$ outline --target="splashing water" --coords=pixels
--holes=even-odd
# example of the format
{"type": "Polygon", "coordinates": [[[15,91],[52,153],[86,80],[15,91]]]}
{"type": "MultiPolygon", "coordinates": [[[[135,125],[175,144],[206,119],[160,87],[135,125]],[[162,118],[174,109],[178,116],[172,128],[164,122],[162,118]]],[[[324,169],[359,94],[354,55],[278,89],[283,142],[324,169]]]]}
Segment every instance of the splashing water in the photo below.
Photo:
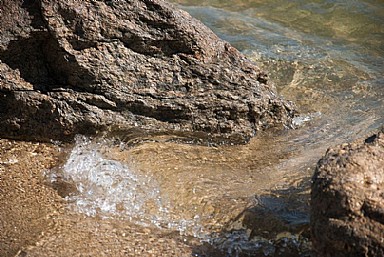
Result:
{"type": "Polygon", "coordinates": [[[56,170],[50,171],[48,175],[50,182],[53,184],[59,181],[66,181],[75,184],[76,189],[76,193],[69,194],[65,198],[69,204],[69,208],[77,212],[93,217],[121,219],[126,219],[137,224],[145,226],[154,225],[160,228],[165,228],[177,231],[182,235],[191,235],[198,238],[206,237],[203,233],[199,215],[195,215],[193,219],[175,218],[169,211],[169,201],[162,197],[158,183],[152,176],[146,174],[142,174],[128,165],[119,161],[106,158],[103,154],[110,146],[110,142],[106,140],[95,142],[83,136],[78,136],[75,144],[66,162],[60,171],[56,170]]]}
{"type": "MultiPolygon", "coordinates": [[[[156,225],[160,225],[161,221],[167,214],[167,210],[164,206],[158,187],[153,179],[149,176],[135,172],[125,164],[118,161],[104,158],[102,143],[96,143],[84,137],[77,137],[76,144],[62,170],[62,175],[63,179],[75,183],[78,193],[66,197],[76,211],[83,213],[89,216],[99,216],[102,218],[114,217],[132,220],[139,223],[146,224],[152,223],[156,225]]],[[[51,175],[51,180],[57,179],[57,176],[51,175]]]]}

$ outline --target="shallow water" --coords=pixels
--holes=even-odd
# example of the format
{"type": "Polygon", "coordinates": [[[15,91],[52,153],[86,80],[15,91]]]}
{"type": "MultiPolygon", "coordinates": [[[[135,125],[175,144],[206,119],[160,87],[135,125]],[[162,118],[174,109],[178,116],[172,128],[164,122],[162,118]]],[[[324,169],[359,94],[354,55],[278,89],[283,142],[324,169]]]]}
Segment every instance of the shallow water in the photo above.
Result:
{"type": "MultiPolygon", "coordinates": [[[[91,140],[79,137],[62,168],[51,173],[48,177],[53,181],[58,178],[70,181],[78,188],[66,197],[70,210],[94,217],[111,220],[129,220],[141,226],[153,226],[158,229],[174,231],[184,236],[191,236],[211,245],[230,256],[272,256],[280,251],[291,251],[294,256],[305,256],[309,254],[307,242],[308,234],[308,196],[310,179],[317,161],[329,147],[368,135],[384,123],[384,3],[380,1],[283,1],[237,0],[217,1],[179,0],[174,2],[210,27],[218,35],[231,43],[269,73],[280,94],[296,103],[301,114],[295,121],[297,128],[292,130],[261,132],[247,145],[235,146],[208,146],[176,143],[171,137],[146,137],[133,146],[111,139],[99,139],[91,140]]],[[[194,256],[204,256],[203,251],[194,256]]]]}

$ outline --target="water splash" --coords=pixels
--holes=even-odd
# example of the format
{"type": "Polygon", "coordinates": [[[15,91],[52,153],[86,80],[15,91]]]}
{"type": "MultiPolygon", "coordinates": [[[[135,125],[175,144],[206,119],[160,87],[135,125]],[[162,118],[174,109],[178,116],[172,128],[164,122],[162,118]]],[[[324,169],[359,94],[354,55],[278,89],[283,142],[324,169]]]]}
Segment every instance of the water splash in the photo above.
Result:
{"type": "Polygon", "coordinates": [[[200,223],[200,219],[199,215],[195,215],[192,219],[188,219],[174,215],[170,210],[171,206],[166,196],[164,197],[156,180],[150,174],[143,174],[131,167],[125,163],[105,157],[105,153],[111,146],[110,140],[91,140],[83,136],[77,136],[75,145],[71,151],[68,158],[63,166],[59,169],[52,170],[48,172],[47,176],[52,185],[66,185],[70,184],[75,188],[74,192],[64,195],[70,209],[77,212],[93,217],[121,219],[125,219],[143,226],[155,225],[159,228],[170,229],[173,231],[177,231],[182,235],[193,236],[197,238],[202,238],[206,236],[203,232],[203,227],[200,223]]]}
{"type": "Polygon", "coordinates": [[[300,115],[296,117],[294,117],[292,121],[292,125],[296,128],[303,126],[306,123],[316,118],[321,116],[321,112],[316,112],[305,115],[300,115]]]}
{"type": "Polygon", "coordinates": [[[105,142],[94,142],[82,136],[77,136],[76,143],[70,154],[68,159],[62,168],[61,174],[53,173],[49,175],[52,183],[60,178],[66,181],[70,181],[76,185],[77,193],[69,195],[66,198],[74,210],[89,216],[98,216],[102,218],[106,218],[110,217],[127,219],[147,225],[150,223],[157,225],[164,219],[167,214],[167,209],[164,205],[161,197],[159,188],[155,180],[148,175],[135,172],[127,165],[115,160],[107,159],[103,156],[103,148],[108,144],[105,142]]]}

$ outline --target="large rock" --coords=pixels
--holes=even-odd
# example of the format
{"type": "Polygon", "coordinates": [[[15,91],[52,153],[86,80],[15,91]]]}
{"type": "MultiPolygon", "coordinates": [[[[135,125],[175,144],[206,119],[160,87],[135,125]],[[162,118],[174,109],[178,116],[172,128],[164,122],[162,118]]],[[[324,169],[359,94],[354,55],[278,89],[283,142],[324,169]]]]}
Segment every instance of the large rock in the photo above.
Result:
{"type": "Polygon", "coordinates": [[[292,104],[281,99],[267,82],[267,76],[229,44],[221,40],[206,27],[183,11],[177,10],[171,5],[160,0],[95,1],[61,0],[2,0],[0,22],[0,137],[43,140],[72,138],[75,133],[90,134],[107,128],[124,129],[135,128],[162,133],[171,132],[191,133],[202,132],[195,134],[234,139],[247,139],[258,130],[273,126],[288,126],[294,113],[292,104]]]}
{"type": "Polygon", "coordinates": [[[311,227],[315,251],[319,257],[327,257],[384,256],[384,130],[380,133],[376,134],[363,141],[347,144],[328,150],[324,158],[319,161],[313,179],[311,198],[311,227]]]}

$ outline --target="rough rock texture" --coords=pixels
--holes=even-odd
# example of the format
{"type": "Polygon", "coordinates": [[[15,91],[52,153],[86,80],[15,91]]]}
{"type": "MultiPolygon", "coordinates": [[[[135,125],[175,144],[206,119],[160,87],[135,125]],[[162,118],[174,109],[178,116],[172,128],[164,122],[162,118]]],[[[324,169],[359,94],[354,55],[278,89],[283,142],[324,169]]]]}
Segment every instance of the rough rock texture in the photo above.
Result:
{"type": "Polygon", "coordinates": [[[43,140],[72,138],[75,133],[91,134],[109,127],[124,129],[135,128],[148,131],[194,133],[216,137],[246,139],[253,135],[257,130],[276,125],[289,125],[294,112],[292,104],[276,96],[273,86],[267,84],[268,77],[230,45],[217,37],[206,27],[183,11],[177,10],[171,5],[160,0],[95,1],[61,0],[2,0],[0,7],[0,137],[43,140]]]}
{"type": "Polygon", "coordinates": [[[311,227],[313,239],[313,245],[319,257],[374,256],[384,256],[384,130],[370,137],[363,141],[350,144],[345,144],[327,151],[326,156],[319,161],[313,178],[311,206],[311,227]]]}

